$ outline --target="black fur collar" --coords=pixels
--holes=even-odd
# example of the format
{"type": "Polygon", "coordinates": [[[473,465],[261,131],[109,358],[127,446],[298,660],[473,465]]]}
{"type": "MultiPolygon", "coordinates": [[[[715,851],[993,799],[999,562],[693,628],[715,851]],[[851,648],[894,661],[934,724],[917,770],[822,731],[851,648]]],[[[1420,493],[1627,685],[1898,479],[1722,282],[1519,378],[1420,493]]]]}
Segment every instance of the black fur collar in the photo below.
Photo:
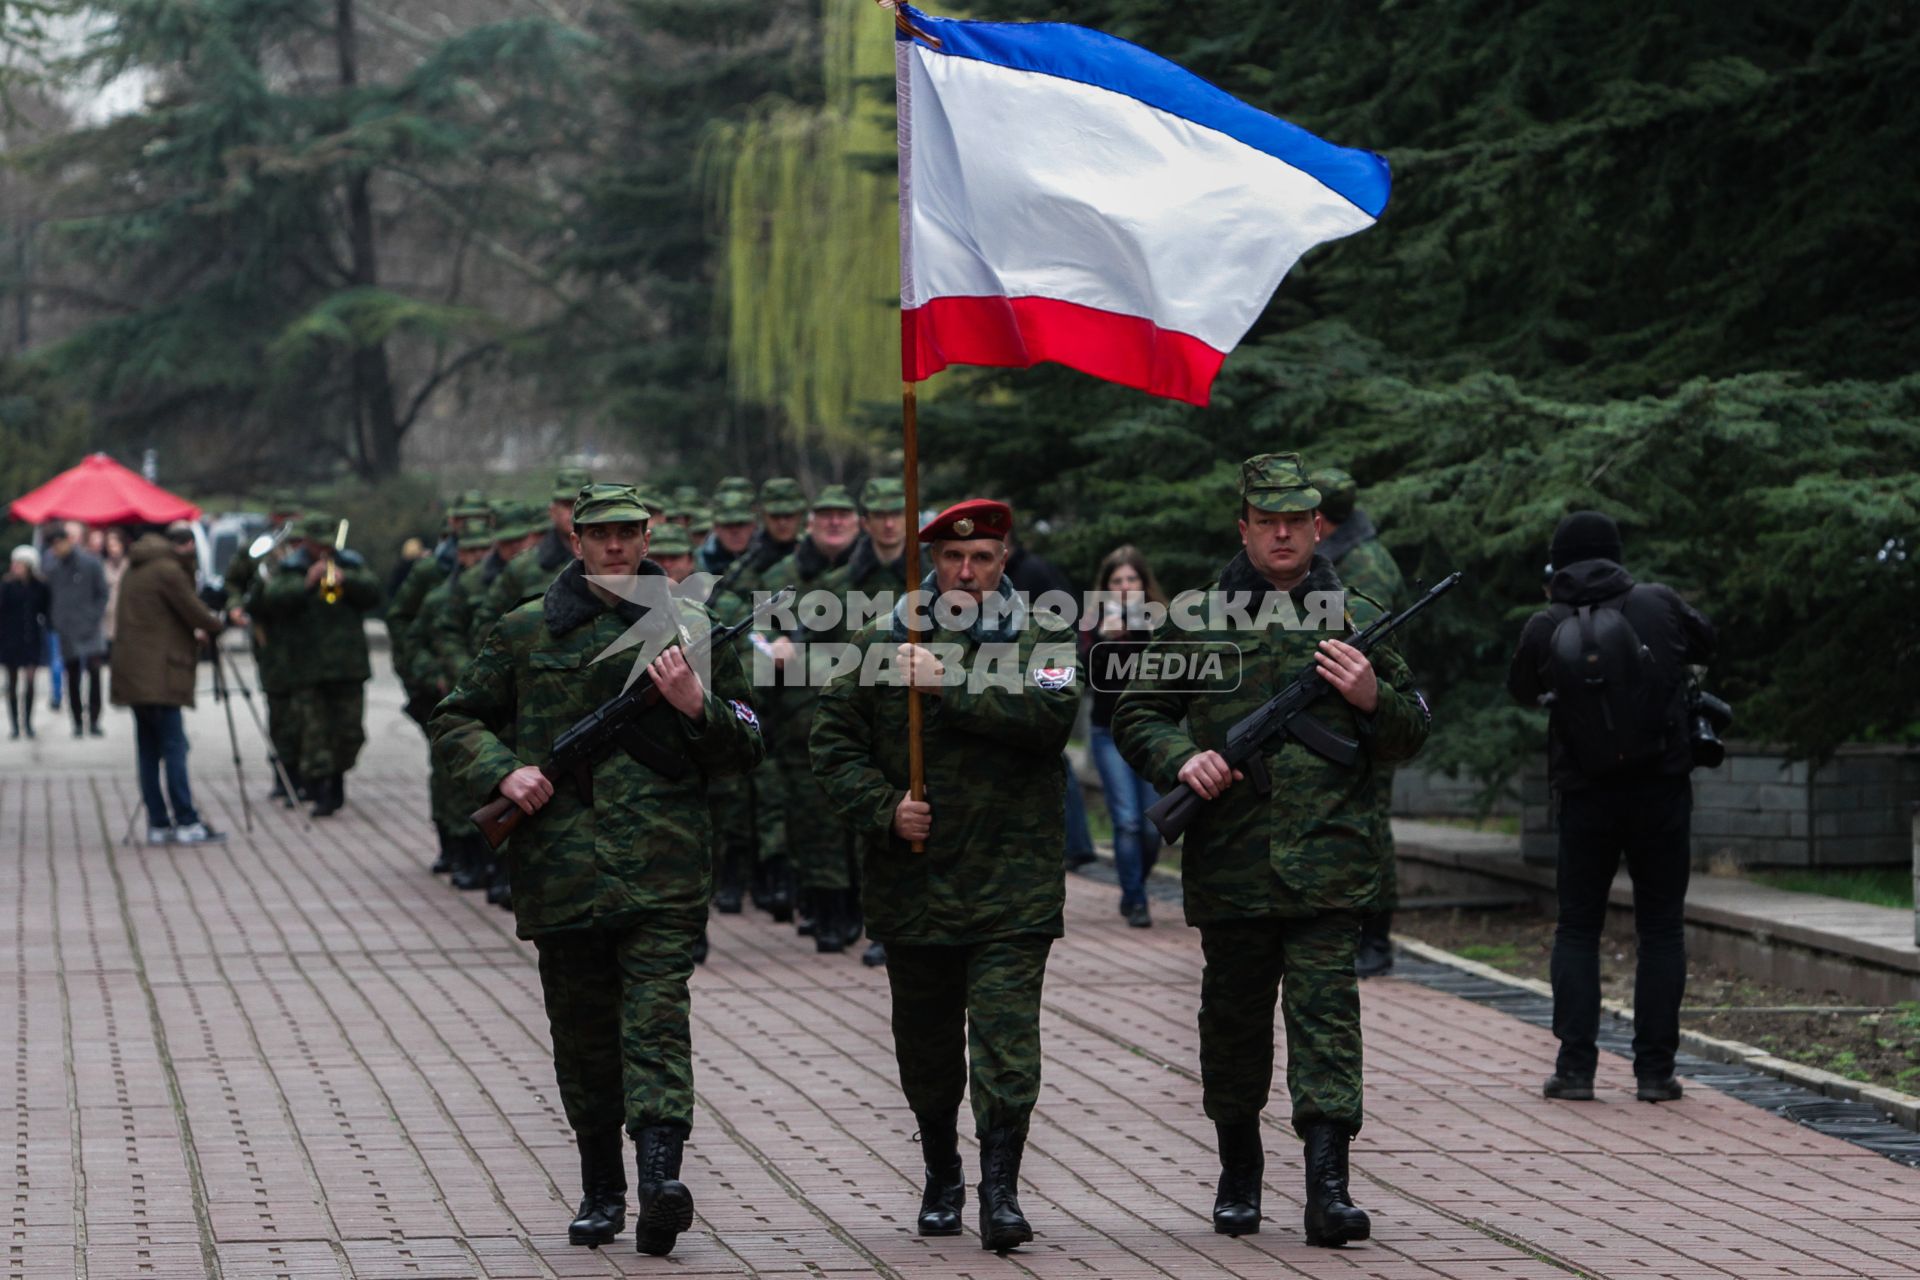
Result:
{"type": "Polygon", "coordinates": [[[851,580],[856,583],[862,582],[877,569],[885,569],[892,578],[904,585],[905,579],[905,553],[884,565],[880,562],[871,539],[863,532],[856,541],[847,561],[851,580]]]}
{"type": "MultiPolygon", "coordinates": [[[[557,638],[589,622],[610,607],[593,593],[586,579],[583,563],[576,558],[551,583],[543,598],[543,617],[549,632],[557,638]]],[[[622,599],[611,606],[622,619],[631,624],[643,618],[650,610],[644,606],[622,599]]],[[[664,575],[665,571],[651,559],[645,559],[638,568],[637,575],[664,575]]]]}
{"type": "MultiPolygon", "coordinates": [[[[1221,590],[1230,593],[1249,593],[1257,600],[1262,600],[1275,588],[1254,570],[1243,547],[1223,570],[1219,583],[1221,590]]],[[[1317,550],[1313,555],[1307,577],[1290,592],[1297,604],[1302,604],[1308,592],[1344,590],[1330,560],[1317,550]]]]}
{"type": "Polygon", "coordinates": [[[1323,540],[1318,551],[1334,562],[1338,562],[1353,549],[1377,536],[1377,529],[1370,517],[1363,509],[1356,508],[1350,514],[1349,518],[1340,524],[1331,536],[1323,540]]]}
{"type": "Polygon", "coordinates": [[[851,549],[844,549],[830,560],[810,537],[800,539],[793,553],[801,582],[811,582],[825,572],[847,562],[851,549]]]}
{"type": "Polygon", "coordinates": [[[779,542],[771,538],[764,527],[754,533],[752,541],[744,554],[749,572],[761,573],[795,550],[796,541],[779,542]]]}

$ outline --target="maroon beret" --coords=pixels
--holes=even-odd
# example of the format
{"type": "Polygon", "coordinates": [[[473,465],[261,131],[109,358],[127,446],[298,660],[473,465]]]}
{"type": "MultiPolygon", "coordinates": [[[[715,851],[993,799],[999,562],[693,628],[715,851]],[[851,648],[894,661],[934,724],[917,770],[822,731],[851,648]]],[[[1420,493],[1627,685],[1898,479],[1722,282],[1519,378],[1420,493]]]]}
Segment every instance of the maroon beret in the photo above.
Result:
{"type": "Polygon", "coordinates": [[[923,544],[945,539],[967,539],[988,538],[1005,540],[1011,532],[1013,518],[1011,508],[1005,503],[988,499],[970,499],[948,507],[919,530],[918,539],[923,544]]]}

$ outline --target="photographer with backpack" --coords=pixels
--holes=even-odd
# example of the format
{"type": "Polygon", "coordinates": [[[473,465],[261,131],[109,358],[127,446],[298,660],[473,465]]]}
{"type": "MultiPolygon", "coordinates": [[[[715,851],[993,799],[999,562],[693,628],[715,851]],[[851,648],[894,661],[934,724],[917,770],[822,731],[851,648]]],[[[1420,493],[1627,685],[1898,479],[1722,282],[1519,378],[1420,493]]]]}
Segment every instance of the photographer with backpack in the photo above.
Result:
{"type": "Polygon", "coordinates": [[[1715,644],[1712,624],[1665,585],[1636,582],[1622,565],[1622,542],[1612,518],[1585,510],[1562,518],[1552,538],[1548,606],[1528,620],[1509,668],[1508,689],[1519,702],[1549,706],[1549,768],[1559,810],[1557,872],[1559,914],[1551,962],[1554,1033],[1561,1043],[1554,1074],[1543,1087],[1549,1099],[1592,1099],[1600,1005],[1598,949],[1613,880],[1623,855],[1632,881],[1638,958],[1635,982],[1634,1068],[1640,1101],[1677,1100],[1683,1091],[1672,1075],[1685,977],[1684,900],[1689,881],[1692,753],[1688,729],[1688,666],[1708,662],[1715,644]]]}

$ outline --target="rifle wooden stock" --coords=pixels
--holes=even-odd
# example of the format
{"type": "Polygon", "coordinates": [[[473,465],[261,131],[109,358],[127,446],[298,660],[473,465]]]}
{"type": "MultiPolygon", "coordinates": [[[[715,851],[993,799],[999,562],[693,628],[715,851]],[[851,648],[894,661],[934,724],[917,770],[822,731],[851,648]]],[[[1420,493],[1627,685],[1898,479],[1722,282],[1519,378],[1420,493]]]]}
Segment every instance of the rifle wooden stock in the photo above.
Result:
{"type": "Polygon", "coordinates": [[[514,802],[504,797],[498,797],[470,815],[470,819],[478,829],[490,848],[496,850],[521,824],[528,815],[514,802]]]}

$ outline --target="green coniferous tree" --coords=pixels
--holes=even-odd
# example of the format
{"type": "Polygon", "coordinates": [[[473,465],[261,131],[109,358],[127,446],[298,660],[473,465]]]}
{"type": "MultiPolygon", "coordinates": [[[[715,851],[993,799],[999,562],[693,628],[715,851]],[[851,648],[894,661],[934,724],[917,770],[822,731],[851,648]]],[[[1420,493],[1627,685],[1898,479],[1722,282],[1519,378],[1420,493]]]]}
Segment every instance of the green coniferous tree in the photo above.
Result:
{"type": "Polygon", "coordinates": [[[356,0],[118,0],[95,6],[102,22],[73,72],[108,77],[136,70],[152,78],[145,109],[56,138],[37,156],[41,173],[60,179],[65,216],[51,226],[50,251],[94,316],[48,354],[50,365],[95,399],[107,428],[144,441],[171,433],[226,458],[295,457],[317,466],[336,456],[365,478],[393,474],[408,430],[438,390],[509,344],[523,320],[470,303],[461,290],[474,242],[524,233],[549,216],[529,176],[558,143],[578,36],[546,20],[517,20],[472,28],[405,58],[366,38],[356,0]],[[407,279],[388,263],[400,232],[437,243],[431,283],[407,279]]]}

